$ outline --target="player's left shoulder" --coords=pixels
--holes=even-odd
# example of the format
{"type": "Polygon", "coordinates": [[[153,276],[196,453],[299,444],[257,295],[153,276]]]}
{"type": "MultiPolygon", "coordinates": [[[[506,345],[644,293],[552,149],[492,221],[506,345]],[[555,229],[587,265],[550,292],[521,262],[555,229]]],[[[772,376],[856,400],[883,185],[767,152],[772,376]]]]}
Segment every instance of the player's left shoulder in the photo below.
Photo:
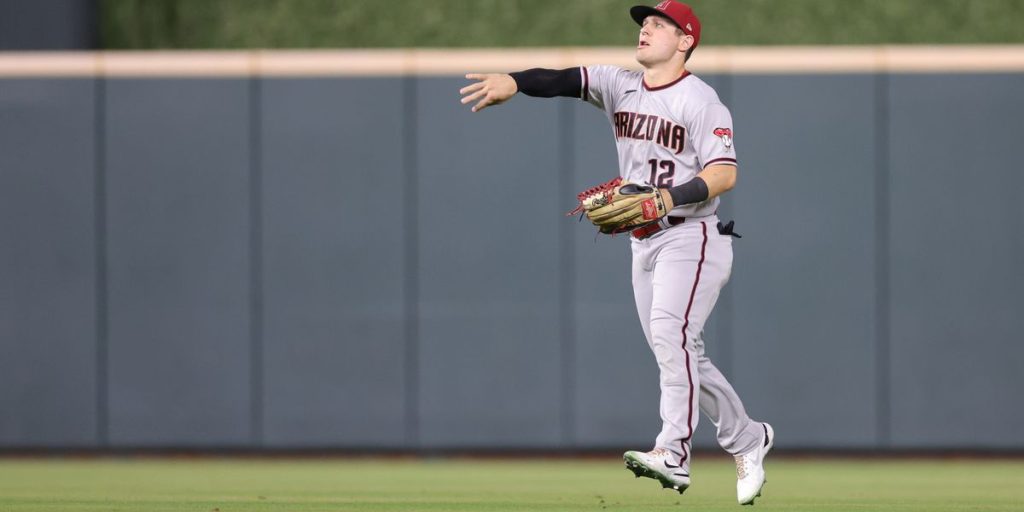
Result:
{"type": "Polygon", "coordinates": [[[710,107],[717,109],[725,108],[714,88],[696,75],[691,75],[682,81],[679,93],[675,98],[676,102],[673,109],[681,114],[681,120],[686,126],[694,121],[706,110],[710,107]]]}
{"type": "Polygon", "coordinates": [[[714,88],[697,75],[690,74],[682,83],[684,95],[680,95],[686,102],[699,109],[710,104],[721,104],[721,100],[714,88]]]}

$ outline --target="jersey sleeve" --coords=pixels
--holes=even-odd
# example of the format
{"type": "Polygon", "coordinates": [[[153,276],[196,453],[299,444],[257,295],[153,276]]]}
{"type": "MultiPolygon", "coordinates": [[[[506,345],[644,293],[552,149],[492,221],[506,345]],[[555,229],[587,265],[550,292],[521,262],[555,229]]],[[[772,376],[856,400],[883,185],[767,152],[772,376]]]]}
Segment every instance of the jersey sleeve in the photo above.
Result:
{"type": "Polygon", "coordinates": [[[733,123],[729,109],[720,103],[711,103],[704,107],[694,118],[690,135],[701,169],[717,164],[737,165],[733,136],[733,123]]]}
{"type": "Polygon", "coordinates": [[[595,66],[585,66],[581,67],[583,83],[581,94],[581,99],[595,106],[608,112],[613,112],[618,99],[628,82],[629,78],[629,71],[615,66],[599,65],[595,66]]]}

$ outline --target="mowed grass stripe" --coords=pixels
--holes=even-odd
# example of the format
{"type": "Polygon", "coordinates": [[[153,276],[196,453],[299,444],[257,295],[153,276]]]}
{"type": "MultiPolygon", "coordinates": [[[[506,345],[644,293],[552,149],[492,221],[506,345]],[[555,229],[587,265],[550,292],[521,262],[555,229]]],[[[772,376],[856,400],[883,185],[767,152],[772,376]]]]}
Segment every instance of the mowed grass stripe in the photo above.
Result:
{"type": "MultiPolygon", "coordinates": [[[[0,511],[136,511],[249,511],[272,510],[321,511],[410,511],[613,510],[736,510],[734,468],[727,457],[706,457],[695,462],[693,485],[683,496],[663,489],[653,480],[633,478],[618,459],[584,460],[402,460],[356,459],[309,460],[217,459],[85,459],[0,460],[0,511]]],[[[1008,511],[1024,509],[1024,461],[934,460],[831,460],[769,459],[769,481],[756,510],[819,511],[949,511],[972,510],[1008,511]]]]}

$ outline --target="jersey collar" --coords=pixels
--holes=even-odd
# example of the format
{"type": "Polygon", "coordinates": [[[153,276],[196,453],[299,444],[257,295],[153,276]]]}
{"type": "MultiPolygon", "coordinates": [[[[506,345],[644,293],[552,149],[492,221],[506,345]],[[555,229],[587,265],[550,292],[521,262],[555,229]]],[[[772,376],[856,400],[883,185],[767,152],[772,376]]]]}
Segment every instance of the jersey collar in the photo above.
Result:
{"type": "Polygon", "coordinates": [[[645,90],[650,91],[656,91],[665,89],[670,87],[678,83],[684,79],[691,74],[688,70],[684,70],[683,74],[675,80],[666,84],[656,87],[650,87],[643,78],[642,80],[643,86],[645,90]]]}

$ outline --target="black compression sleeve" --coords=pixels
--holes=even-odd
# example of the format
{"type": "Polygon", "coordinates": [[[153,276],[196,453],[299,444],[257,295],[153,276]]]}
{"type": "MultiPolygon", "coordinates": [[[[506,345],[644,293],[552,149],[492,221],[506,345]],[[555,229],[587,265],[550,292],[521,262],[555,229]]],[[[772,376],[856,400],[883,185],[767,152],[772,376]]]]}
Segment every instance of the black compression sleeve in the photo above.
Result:
{"type": "Polygon", "coordinates": [[[535,68],[510,74],[516,82],[519,91],[527,96],[540,97],[550,97],[561,96],[577,98],[581,98],[582,81],[580,67],[574,67],[561,70],[535,68]]]}
{"type": "Polygon", "coordinates": [[[700,202],[707,200],[709,195],[709,191],[706,183],[701,177],[694,177],[693,179],[681,185],[668,189],[674,205],[682,205],[700,202]]]}

